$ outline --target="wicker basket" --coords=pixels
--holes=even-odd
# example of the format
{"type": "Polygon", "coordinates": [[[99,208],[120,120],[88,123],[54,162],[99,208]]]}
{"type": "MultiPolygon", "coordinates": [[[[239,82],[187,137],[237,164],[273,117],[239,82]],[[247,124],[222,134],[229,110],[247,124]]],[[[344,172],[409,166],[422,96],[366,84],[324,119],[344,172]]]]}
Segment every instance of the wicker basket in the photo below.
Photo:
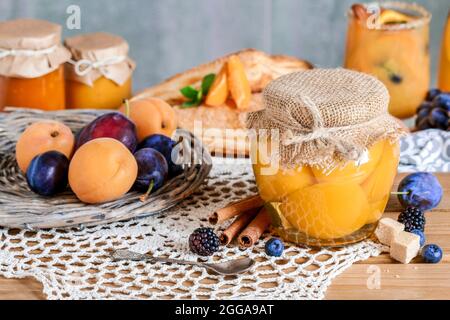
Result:
{"type": "Polygon", "coordinates": [[[6,108],[4,113],[0,113],[0,226],[34,230],[34,229],[77,227],[90,226],[139,217],[155,215],[174,206],[193,193],[206,178],[211,170],[212,163],[210,154],[196,138],[189,132],[177,129],[176,136],[183,137],[182,154],[190,156],[189,165],[185,165],[184,174],[170,180],[160,189],[150,196],[146,202],[142,202],[138,199],[142,194],[132,191],[118,200],[98,205],[90,205],[80,202],[70,190],[51,198],[42,197],[32,192],[29,188],[25,178],[17,166],[15,158],[15,145],[20,135],[29,124],[44,119],[51,119],[61,121],[67,125],[75,132],[100,115],[109,111],[87,110],[74,110],[45,112],[36,110],[13,108],[6,108]]]}

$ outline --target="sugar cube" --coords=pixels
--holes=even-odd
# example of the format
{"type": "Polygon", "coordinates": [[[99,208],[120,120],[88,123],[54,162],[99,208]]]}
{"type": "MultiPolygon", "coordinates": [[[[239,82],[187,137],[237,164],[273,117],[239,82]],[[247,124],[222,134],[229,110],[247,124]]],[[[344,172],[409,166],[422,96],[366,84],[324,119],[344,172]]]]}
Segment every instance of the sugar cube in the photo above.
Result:
{"type": "Polygon", "coordinates": [[[391,243],[390,252],[390,256],[394,259],[400,262],[405,264],[409,263],[412,259],[418,255],[420,248],[420,237],[415,234],[403,231],[402,231],[396,235],[391,243]]]}
{"type": "Polygon", "coordinates": [[[392,241],[397,234],[404,230],[404,225],[401,223],[397,221],[390,218],[384,218],[379,221],[379,223],[377,229],[375,230],[375,234],[380,242],[386,245],[390,246],[392,241]]]}

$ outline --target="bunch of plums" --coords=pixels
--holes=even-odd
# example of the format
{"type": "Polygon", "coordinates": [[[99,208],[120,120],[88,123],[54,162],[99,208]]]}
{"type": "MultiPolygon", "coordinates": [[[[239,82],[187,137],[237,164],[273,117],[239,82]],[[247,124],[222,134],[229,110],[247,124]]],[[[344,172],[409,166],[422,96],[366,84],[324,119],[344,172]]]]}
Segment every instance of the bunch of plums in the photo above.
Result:
{"type": "Polygon", "coordinates": [[[38,194],[44,196],[52,196],[65,190],[68,184],[79,199],[86,203],[102,203],[118,199],[132,189],[144,192],[146,196],[162,187],[167,180],[182,173],[183,169],[181,165],[176,163],[181,145],[170,138],[177,126],[176,115],[172,107],[162,100],[154,98],[147,98],[129,102],[117,112],[108,113],[98,117],[83,128],[74,136],[71,130],[62,123],[55,121],[39,121],[29,126],[20,137],[16,146],[16,157],[19,168],[25,174],[29,187],[38,194]]]}
{"type": "Polygon", "coordinates": [[[417,110],[416,127],[419,130],[433,129],[450,130],[450,93],[446,92],[442,92],[438,89],[431,89],[427,94],[426,100],[421,104],[417,110]]]}

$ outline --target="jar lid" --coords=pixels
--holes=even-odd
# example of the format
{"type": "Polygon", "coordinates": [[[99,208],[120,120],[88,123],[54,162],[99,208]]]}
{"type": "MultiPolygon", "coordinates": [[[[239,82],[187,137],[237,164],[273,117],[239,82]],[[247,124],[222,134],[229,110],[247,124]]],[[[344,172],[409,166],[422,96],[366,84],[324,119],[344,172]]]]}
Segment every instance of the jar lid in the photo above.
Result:
{"type": "Polygon", "coordinates": [[[399,122],[388,114],[389,94],[383,83],[377,79],[369,75],[345,69],[314,69],[305,71],[292,73],[281,77],[271,82],[263,92],[265,109],[257,112],[250,113],[247,120],[247,127],[259,136],[261,129],[270,139],[278,139],[279,153],[281,164],[288,167],[301,164],[315,166],[330,170],[344,161],[355,161],[362,158],[369,147],[381,139],[397,140],[404,132],[399,122]]]}
{"type": "Polygon", "coordinates": [[[63,63],[67,62],[71,56],[68,50],[61,45],[61,26],[44,20],[28,19],[19,19],[0,22],[0,74],[9,77],[35,78],[47,74],[56,69],[63,63]]]}
{"type": "Polygon", "coordinates": [[[100,32],[98,33],[84,34],[65,39],[65,44],[72,54],[72,59],[67,67],[67,78],[92,86],[95,81],[102,76],[111,80],[120,85],[124,84],[129,78],[135,68],[135,62],[128,57],[129,45],[122,37],[107,33],[100,32]]]}

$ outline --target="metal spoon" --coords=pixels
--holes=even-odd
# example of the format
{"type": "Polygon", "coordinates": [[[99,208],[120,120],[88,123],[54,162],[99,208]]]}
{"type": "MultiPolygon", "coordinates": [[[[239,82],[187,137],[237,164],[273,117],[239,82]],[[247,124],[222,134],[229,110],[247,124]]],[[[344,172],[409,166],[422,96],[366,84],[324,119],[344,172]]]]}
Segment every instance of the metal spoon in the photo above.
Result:
{"type": "Polygon", "coordinates": [[[225,262],[219,263],[209,263],[190,261],[159,257],[154,257],[146,254],[142,254],[134,252],[127,250],[115,250],[111,255],[112,259],[115,261],[129,260],[134,261],[139,261],[160,262],[174,264],[180,264],[198,266],[203,267],[214,272],[218,274],[225,275],[233,275],[237,274],[242,273],[249,270],[255,263],[254,259],[249,258],[237,259],[225,262]]]}

